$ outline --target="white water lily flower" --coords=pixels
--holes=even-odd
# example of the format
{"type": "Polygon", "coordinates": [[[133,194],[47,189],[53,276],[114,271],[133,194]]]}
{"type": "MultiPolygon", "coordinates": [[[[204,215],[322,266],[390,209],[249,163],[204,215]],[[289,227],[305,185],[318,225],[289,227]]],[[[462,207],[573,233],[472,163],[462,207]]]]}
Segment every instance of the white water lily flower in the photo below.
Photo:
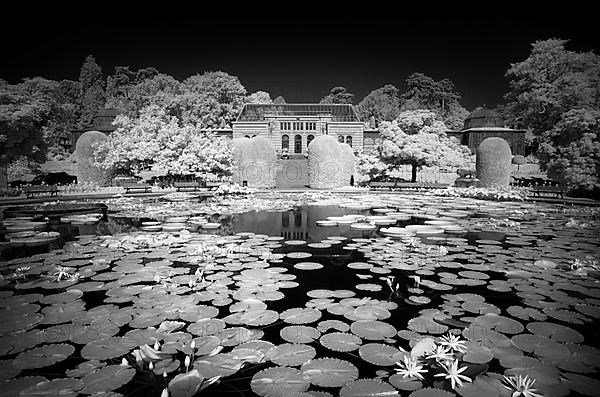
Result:
{"type": "Polygon", "coordinates": [[[429,355],[425,358],[432,359],[434,359],[439,362],[443,362],[442,363],[450,361],[450,362],[454,359],[454,355],[448,347],[440,345],[437,345],[435,351],[434,351],[429,355]]]}
{"type": "Polygon", "coordinates": [[[510,377],[504,376],[504,381],[509,385],[502,385],[507,389],[513,391],[510,397],[543,397],[542,394],[537,393],[537,389],[533,388],[533,386],[536,380],[527,376],[523,377],[520,375],[516,376],[512,376],[510,377]]]}
{"type": "Polygon", "coordinates": [[[425,368],[424,370],[422,365],[418,365],[418,359],[407,355],[404,358],[403,362],[398,362],[395,364],[401,367],[396,369],[396,373],[400,374],[405,378],[413,378],[415,377],[422,380],[425,378],[420,374],[429,372],[425,368]]]}
{"type": "Polygon", "coordinates": [[[465,341],[460,338],[460,336],[456,336],[450,333],[447,335],[440,338],[439,344],[448,347],[452,351],[457,351],[463,353],[467,351],[467,346],[465,345],[465,341]]]}
{"type": "Polygon", "coordinates": [[[446,372],[434,375],[435,377],[439,377],[443,376],[445,379],[449,379],[451,382],[451,386],[453,390],[455,390],[457,383],[459,387],[463,385],[463,381],[470,382],[472,381],[468,376],[460,374],[463,372],[469,367],[465,366],[459,369],[458,366],[458,360],[455,360],[448,366],[441,364],[446,372]]]}

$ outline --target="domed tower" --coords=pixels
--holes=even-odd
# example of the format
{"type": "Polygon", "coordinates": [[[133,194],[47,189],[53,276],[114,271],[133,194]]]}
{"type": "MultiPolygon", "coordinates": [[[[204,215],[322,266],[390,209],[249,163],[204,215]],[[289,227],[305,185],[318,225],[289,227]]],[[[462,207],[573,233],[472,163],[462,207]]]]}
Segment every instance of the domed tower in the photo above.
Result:
{"type": "Polygon", "coordinates": [[[525,155],[525,147],[524,138],[525,130],[518,130],[506,127],[503,117],[498,113],[492,110],[482,107],[478,107],[465,119],[464,128],[459,132],[454,134],[459,136],[461,143],[469,147],[474,154],[480,143],[487,138],[494,137],[498,137],[504,139],[509,145],[513,155],[525,155]]]}
{"type": "Polygon", "coordinates": [[[505,127],[504,120],[501,115],[496,112],[485,108],[481,107],[474,110],[465,120],[464,125],[464,129],[486,127],[505,127]]]}

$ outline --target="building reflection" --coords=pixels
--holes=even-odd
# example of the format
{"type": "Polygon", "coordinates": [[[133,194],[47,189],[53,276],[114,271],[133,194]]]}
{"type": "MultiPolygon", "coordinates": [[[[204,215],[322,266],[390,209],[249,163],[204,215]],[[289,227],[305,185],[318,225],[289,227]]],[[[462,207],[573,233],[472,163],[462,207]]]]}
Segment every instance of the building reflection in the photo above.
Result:
{"type": "Polygon", "coordinates": [[[251,212],[235,215],[231,220],[233,227],[233,233],[244,232],[253,232],[259,234],[266,234],[272,236],[280,236],[287,240],[321,241],[331,236],[362,237],[371,237],[372,232],[365,232],[350,229],[348,225],[336,227],[319,227],[315,222],[325,219],[329,216],[340,216],[348,213],[351,211],[335,206],[314,206],[312,207],[296,208],[292,210],[277,212],[251,212]]]}

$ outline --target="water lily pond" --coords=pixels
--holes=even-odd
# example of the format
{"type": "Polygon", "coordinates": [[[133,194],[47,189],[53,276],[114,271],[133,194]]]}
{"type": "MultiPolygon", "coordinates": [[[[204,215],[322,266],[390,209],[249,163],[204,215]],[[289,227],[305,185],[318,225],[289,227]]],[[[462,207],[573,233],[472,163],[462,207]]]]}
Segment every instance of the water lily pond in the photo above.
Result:
{"type": "Polygon", "coordinates": [[[107,214],[54,217],[50,219],[5,218],[4,248],[0,253],[0,394],[4,396],[191,396],[198,395],[257,396],[391,396],[432,397],[455,396],[600,396],[600,335],[597,329],[600,316],[599,252],[600,216],[598,209],[526,202],[496,202],[413,194],[352,195],[315,193],[289,195],[272,193],[244,197],[147,199],[117,198],[106,200],[107,214]]]}

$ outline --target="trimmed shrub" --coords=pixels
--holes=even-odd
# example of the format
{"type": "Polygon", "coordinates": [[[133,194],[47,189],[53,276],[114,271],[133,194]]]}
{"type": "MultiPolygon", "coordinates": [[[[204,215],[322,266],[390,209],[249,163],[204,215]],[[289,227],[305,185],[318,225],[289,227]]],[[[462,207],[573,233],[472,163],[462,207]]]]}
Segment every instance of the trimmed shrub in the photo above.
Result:
{"type": "Polygon", "coordinates": [[[344,143],[345,144],[340,144],[342,151],[343,160],[342,165],[341,174],[342,181],[345,181],[345,186],[350,185],[350,181],[352,177],[355,173],[355,165],[356,159],[354,153],[352,149],[349,145],[344,143]]]}
{"type": "Polygon", "coordinates": [[[95,165],[94,162],[94,151],[97,146],[97,144],[107,139],[107,137],[104,133],[97,131],[88,131],[80,136],[76,143],[75,157],[77,162],[77,171],[78,183],[82,183],[95,184],[99,186],[107,186],[110,182],[111,176],[110,172],[95,165]]]}
{"type": "Polygon", "coordinates": [[[497,137],[492,137],[484,140],[477,149],[476,160],[476,165],[477,177],[480,182],[480,186],[485,187],[508,187],[510,182],[512,152],[509,145],[504,139],[497,137]]]}
{"type": "Polygon", "coordinates": [[[350,179],[354,172],[354,167],[355,159],[351,149],[348,145],[339,143],[337,139],[328,135],[319,135],[312,140],[308,147],[308,179],[310,188],[330,188],[341,187],[350,185],[350,179]]]}
{"type": "Polygon", "coordinates": [[[274,188],[276,172],[277,156],[274,148],[268,139],[259,136],[252,138],[235,138],[232,143],[233,159],[233,182],[241,185],[246,180],[248,187],[261,188],[274,188]]]}

